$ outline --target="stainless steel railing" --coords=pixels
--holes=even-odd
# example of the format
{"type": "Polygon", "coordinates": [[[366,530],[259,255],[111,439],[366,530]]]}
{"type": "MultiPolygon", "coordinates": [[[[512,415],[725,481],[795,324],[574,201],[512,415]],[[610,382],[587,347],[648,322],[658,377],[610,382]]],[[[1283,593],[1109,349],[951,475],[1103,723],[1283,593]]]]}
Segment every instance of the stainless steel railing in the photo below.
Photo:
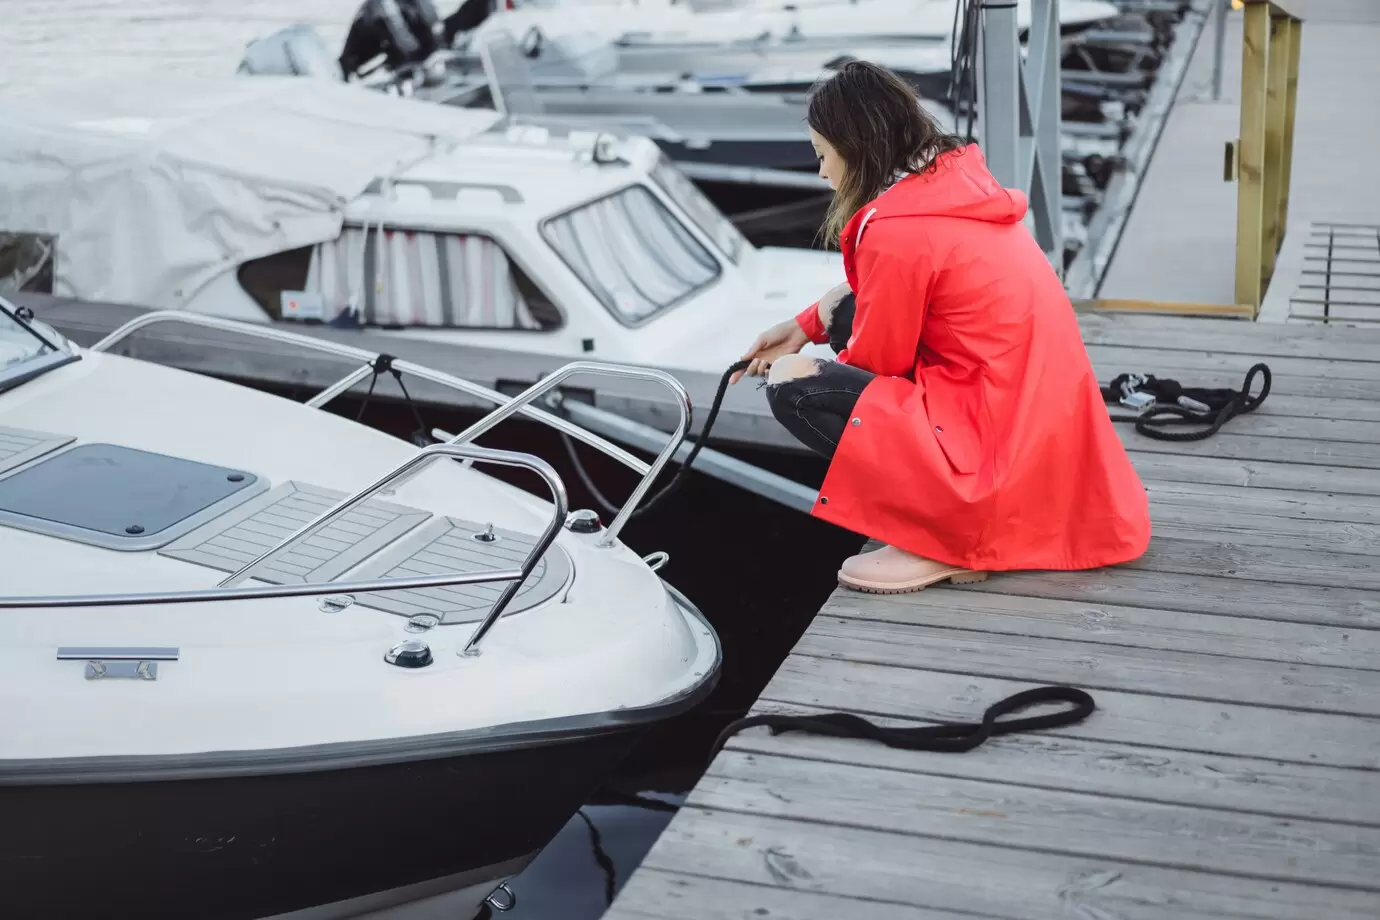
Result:
{"type": "MultiPolygon", "coordinates": [[[[496,391],[411,362],[393,359],[392,368],[498,404],[496,409],[445,443],[428,446],[367,487],[346,498],[222,580],[215,588],[168,592],[145,592],[48,597],[0,597],[0,609],[120,606],[274,598],[385,591],[504,581],[509,582],[469,639],[463,653],[476,655],[478,646],[559,533],[569,507],[565,485],[551,465],[533,455],[478,447],[466,443],[519,412],[596,448],[643,475],[641,479],[600,540],[600,545],[611,545],[687,433],[692,415],[687,391],[673,376],[657,370],[578,361],[564,366],[511,399],[496,391]],[[552,490],[555,511],[552,521],[518,570],[292,585],[238,586],[272,557],[315,532],[384,488],[399,486],[440,456],[532,469],[552,490]],[[531,405],[534,400],[578,373],[646,379],[667,385],[676,398],[680,417],[673,437],[650,465],[599,436],[531,405]]],[[[376,353],[271,327],[176,311],[158,311],[143,315],[116,329],[88,349],[102,353],[135,332],[158,323],[170,322],[225,330],[363,362],[360,366],[305,403],[319,408],[374,372],[376,353]]]]}
{"type": "MultiPolygon", "coordinates": [[[[643,476],[600,540],[602,546],[612,545],[655,479],[673,456],[689,429],[692,414],[688,392],[674,376],[660,370],[582,361],[570,362],[512,398],[491,389],[412,362],[393,359],[392,368],[496,404],[500,407],[451,439],[450,444],[466,443],[516,413],[537,420],[606,454],[643,476]],[[580,373],[648,380],[662,384],[672,391],[679,411],[678,423],[667,445],[650,465],[617,445],[588,430],[530,404],[568,378],[580,373]]],[[[307,401],[306,406],[321,407],[374,373],[373,364],[381,355],[366,350],[265,325],[177,311],[155,311],[124,324],[90,347],[90,351],[108,351],[112,346],[137,331],[158,323],[179,323],[229,331],[257,338],[289,344],[313,351],[361,361],[361,365],[307,401]]],[[[284,542],[295,542],[295,534],[284,542]]]]}
{"type": "Polygon", "coordinates": [[[522,453],[446,443],[427,446],[368,486],[351,495],[244,568],[241,573],[289,543],[320,528],[399,480],[442,457],[448,457],[529,469],[541,476],[553,494],[553,513],[551,521],[517,570],[383,578],[361,581],[239,587],[221,585],[214,588],[177,591],[30,597],[0,597],[0,608],[50,608],[124,606],[368,593],[504,581],[508,583],[465,645],[464,654],[477,654],[477,647],[558,534],[569,509],[565,486],[555,470],[541,458],[522,453]]]}
{"type": "MultiPolygon", "coordinates": [[[[250,323],[179,311],[154,311],[140,316],[119,327],[86,350],[102,353],[134,333],[153,325],[167,323],[196,326],[233,332],[247,337],[293,345],[308,350],[361,362],[361,366],[326,388],[305,403],[316,408],[324,405],[373,373],[372,364],[381,355],[363,349],[280,329],[266,324],[250,323]]],[[[649,465],[620,447],[562,418],[532,406],[521,409],[523,415],[543,423],[609,455],[641,475],[651,470],[649,465]]],[[[404,360],[394,360],[393,367],[436,384],[500,405],[509,401],[509,397],[472,382],[404,360]]],[[[659,380],[676,390],[684,406],[683,410],[688,428],[689,400],[679,382],[669,375],[653,371],[659,380]]]]}

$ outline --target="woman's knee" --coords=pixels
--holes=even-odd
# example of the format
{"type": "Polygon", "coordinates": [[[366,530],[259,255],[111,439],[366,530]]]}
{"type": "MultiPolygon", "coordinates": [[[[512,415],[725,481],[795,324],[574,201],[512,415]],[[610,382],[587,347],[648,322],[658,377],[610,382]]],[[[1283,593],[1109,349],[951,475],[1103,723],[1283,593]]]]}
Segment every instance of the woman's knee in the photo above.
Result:
{"type": "Polygon", "coordinates": [[[822,364],[819,359],[795,354],[782,356],[772,363],[767,380],[769,386],[777,385],[798,379],[815,376],[821,372],[822,364]]]}

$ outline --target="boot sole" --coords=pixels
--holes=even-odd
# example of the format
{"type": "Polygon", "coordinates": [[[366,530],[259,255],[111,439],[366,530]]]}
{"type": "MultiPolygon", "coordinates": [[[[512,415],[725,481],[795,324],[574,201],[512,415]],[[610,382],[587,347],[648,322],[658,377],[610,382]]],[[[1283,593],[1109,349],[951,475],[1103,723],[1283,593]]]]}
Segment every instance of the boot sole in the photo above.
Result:
{"type": "Polygon", "coordinates": [[[985,572],[965,571],[954,572],[950,571],[916,581],[893,585],[879,583],[856,581],[840,573],[838,577],[839,583],[845,587],[866,593],[886,595],[912,593],[946,580],[955,585],[964,585],[980,583],[987,580],[989,573],[985,572]]]}

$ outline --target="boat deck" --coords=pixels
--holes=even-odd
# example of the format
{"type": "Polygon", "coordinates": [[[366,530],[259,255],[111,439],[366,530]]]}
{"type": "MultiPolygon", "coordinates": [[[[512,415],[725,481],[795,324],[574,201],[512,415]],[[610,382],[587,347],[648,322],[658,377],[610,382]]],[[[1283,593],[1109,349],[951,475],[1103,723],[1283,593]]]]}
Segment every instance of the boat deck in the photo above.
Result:
{"type": "Polygon", "coordinates": [[[1118,315],[1085,321],[1085,336],[1101,377],[1140,370],[1194,384],[1239,384],[1248,367],[1261,360],[1273,370],[1273,391],[1256,413],[1235,419],[1210,440],[1177,444],[1146,439],[1127,424],[1117,426],[1150,493],[1155,532],[1149,553],[1131,565],[1090,572],[997,574],[984,584],[888,598],[837,591],[765,689],[755,713],[851,711],[890,726],[977,719],[991,703],[1028,686],[1067,683],[1091,692],[1099,709],[1080,725],[1000,738],[963,754],[906,751],[871,742],[750,729],[731,739],[605,916],[605,920],[736,920],[759,917],[798,920],[939,920],[945,918],[1180,920],[1368,918],[1380,916],[1380,431],[1380,330],[1118,315]]]}
{"type": "MultiPolygon", "coordinates": [[[[1303,21],[1287,233],[1261,313],[1261,321],[1305,321],[1324,312],[1317,300],[1330,299],[1330,316],[1380,322],[1380,184],[1375,181],[1375,152],[1380,140],[1380,57],[1373,52],[1380,40],[1380,4],[1372,0],[1280,0],[1303,21]],[[1328,229],[1335,224],[1347,225],[1343,245],[1360,245],[1363,250],[1336,252],[1325,260],[1328,229]],[[1325,270],[1335,261],[1334,273],[1360,270],[1369,274],[1327,278],[1325,270]],[[1357,254],[1369,257],[1367,266],[1344,261],[1357,254]]],[[[1224,145],[1239,135],[1243,13],[1229,12],[1223,52],[1221,97],[1213,100],[1212,79],[1217,17],[1209,15],[1097,296],[1104,299],[1234,304],[1237,183],[1223,181],[1224,145]]]]}

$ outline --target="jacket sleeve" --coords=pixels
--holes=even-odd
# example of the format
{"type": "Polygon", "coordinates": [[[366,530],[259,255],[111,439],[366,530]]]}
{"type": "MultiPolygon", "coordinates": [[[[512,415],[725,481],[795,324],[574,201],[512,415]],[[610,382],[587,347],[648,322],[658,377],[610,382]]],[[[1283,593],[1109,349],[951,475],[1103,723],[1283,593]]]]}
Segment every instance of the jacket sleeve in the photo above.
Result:
{"type": "Polygon", "coordinates": [[[910,377],[914,374],[917,351],[934,281],[934,272],[928,253],[912,250],[900,255],[881,250],[858,252],[857,262],[858,286],[854,326],[846,348],[837,356],[837,360],[882,376],[910,377]]]}
{"type": "Polygon", "coordinates": [[[818,300],[796,316],[796,321],[812,343],[817,344],[824,344],[829,340],[828,333],[819,316],[818,309],[819,303],[818,300]]]}

